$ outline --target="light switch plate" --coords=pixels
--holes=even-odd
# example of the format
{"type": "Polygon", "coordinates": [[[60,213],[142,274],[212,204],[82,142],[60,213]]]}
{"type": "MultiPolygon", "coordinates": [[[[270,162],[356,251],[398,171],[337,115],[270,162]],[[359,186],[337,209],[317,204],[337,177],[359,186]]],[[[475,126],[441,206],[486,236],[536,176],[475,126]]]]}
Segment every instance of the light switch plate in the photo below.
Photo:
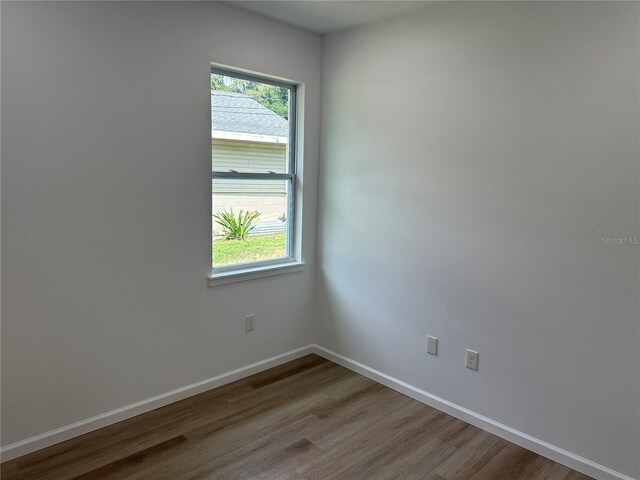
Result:
{"type": "Polygon", "coordinates": [[[431,354],[432,355],[437,356],[438,346],[438,338],[430,336],[427,336],[427,353],[431,354]]]}

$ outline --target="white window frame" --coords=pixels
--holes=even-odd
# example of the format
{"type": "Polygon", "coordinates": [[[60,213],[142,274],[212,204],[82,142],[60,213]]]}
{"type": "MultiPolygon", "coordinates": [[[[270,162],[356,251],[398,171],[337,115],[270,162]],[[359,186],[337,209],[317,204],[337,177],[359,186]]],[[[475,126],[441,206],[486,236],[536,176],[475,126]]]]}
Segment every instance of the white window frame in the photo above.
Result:
{"type": "MultiPolygon", "coordinates": [[[[296,83],[277,80],[262,75],[235,70],[231,68],[218,66],[211,64],[211,73],[270,85],[288,89],[290,93],[289,98],[289,135],[287,147],[287,157],[288,171],[284,173],[267,172],[261,173],[251,173],[232,171],[225,172],[212,170],[211,181],[216,179],[255,180],[284,180],[289,182],[287,198],[286,256],[281,258],[214,267],[213,262],[213,251],[211,259],[211,273],[209,277],[209,286],[213,286],[300,271],[304,268],[304,263],[296,255],[296,224],[297,171],[298,162],[297,155],[297,104],[298,87],[296,83]]],[[[213,232],[213,217],[211,221],[213,232]]],[[[211,192],[213,197],[213,187],[211,192]]]]}

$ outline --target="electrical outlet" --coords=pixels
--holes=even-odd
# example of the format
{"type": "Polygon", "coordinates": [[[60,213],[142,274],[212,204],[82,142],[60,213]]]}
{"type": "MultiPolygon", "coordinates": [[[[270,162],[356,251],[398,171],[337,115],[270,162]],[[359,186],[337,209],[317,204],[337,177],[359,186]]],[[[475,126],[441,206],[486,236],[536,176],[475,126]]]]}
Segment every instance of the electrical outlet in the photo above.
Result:
{"type": "Polygon", "coordinates": [[[248,332],[255,330],[255,316],[254,314],[250,314],[245,317],[245,331],[248,332]]]}
{"type": "Polygon", "coordinates": [[[467,349],[466,352],[466,367],[473,370],[477,371],[478,367],[479,353],[475,351],[467,349]]]}
{"type": "Polygon", "coordinates": [[[427,352],[428,353],[432,355],[437,356],[438,344],[438,338],[430,336],[427,336],[427,342],[426,346],[427,352]]]}

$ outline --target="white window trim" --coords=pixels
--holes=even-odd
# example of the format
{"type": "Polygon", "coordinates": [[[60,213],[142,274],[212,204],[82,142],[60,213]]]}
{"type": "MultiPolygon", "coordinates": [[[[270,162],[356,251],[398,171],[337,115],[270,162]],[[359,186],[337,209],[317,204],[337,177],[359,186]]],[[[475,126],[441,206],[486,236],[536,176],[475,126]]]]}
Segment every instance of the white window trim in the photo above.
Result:
{"type": "MultiPolygon", "coordinates": [[[[226,266],[215,268],[211,267],[211,272],[208,278],[208,287],[214,287],[304,271],[307,265],[301,258],[301,237],[300,233],[301,223],[300,213],[296,211],[295,204],[300,201],[301,190],[297,184],[300,180],[301,162],[297,139],[301,129],[298,123],[302,116],[299,98],[303,85],[296,82],[277,79],[271,79],[265,75],[249,72],[238,71],[230,67],[211,63],[212,69],[225,71],[240,78],[263,80],[276,85],[295,87],[295,94],[292,106],[293,110],[292,117],[294,121],[291,128],[294,133],[291,139],[294,158],[289,161],[293,174],[292,186],[295,192],[291,201],[290,212],[292,220],[288,241],[290,253],[288,257],[244,264],[239,264],[235,266],[226,266]]],[[[212,130],[212,139],[215,134],[212,130]]]]}
{"type": "Polygon", "coordinates": [[[258,266],[254,266],[243,269],[240,268],[225,272],[213,274],[208,278],[208,286],[212,287],[258,279],[303,271],[306,267],[306,263],[302,261],[287,261],[286,263],[258,266]]]}

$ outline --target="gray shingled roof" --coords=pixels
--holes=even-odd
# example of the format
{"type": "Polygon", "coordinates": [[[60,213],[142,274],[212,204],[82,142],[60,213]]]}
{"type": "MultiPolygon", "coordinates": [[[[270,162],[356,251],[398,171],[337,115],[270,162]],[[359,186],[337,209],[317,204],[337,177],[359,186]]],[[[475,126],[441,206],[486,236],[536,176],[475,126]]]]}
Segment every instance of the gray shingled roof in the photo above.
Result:
{"type": "Polygon", "coordinates": [[[211,90],[211,109],[212,129],[215,130],[287,137],[289,132],[288,121],[278,115],[246,95],[239,93],[211,90]]]}

